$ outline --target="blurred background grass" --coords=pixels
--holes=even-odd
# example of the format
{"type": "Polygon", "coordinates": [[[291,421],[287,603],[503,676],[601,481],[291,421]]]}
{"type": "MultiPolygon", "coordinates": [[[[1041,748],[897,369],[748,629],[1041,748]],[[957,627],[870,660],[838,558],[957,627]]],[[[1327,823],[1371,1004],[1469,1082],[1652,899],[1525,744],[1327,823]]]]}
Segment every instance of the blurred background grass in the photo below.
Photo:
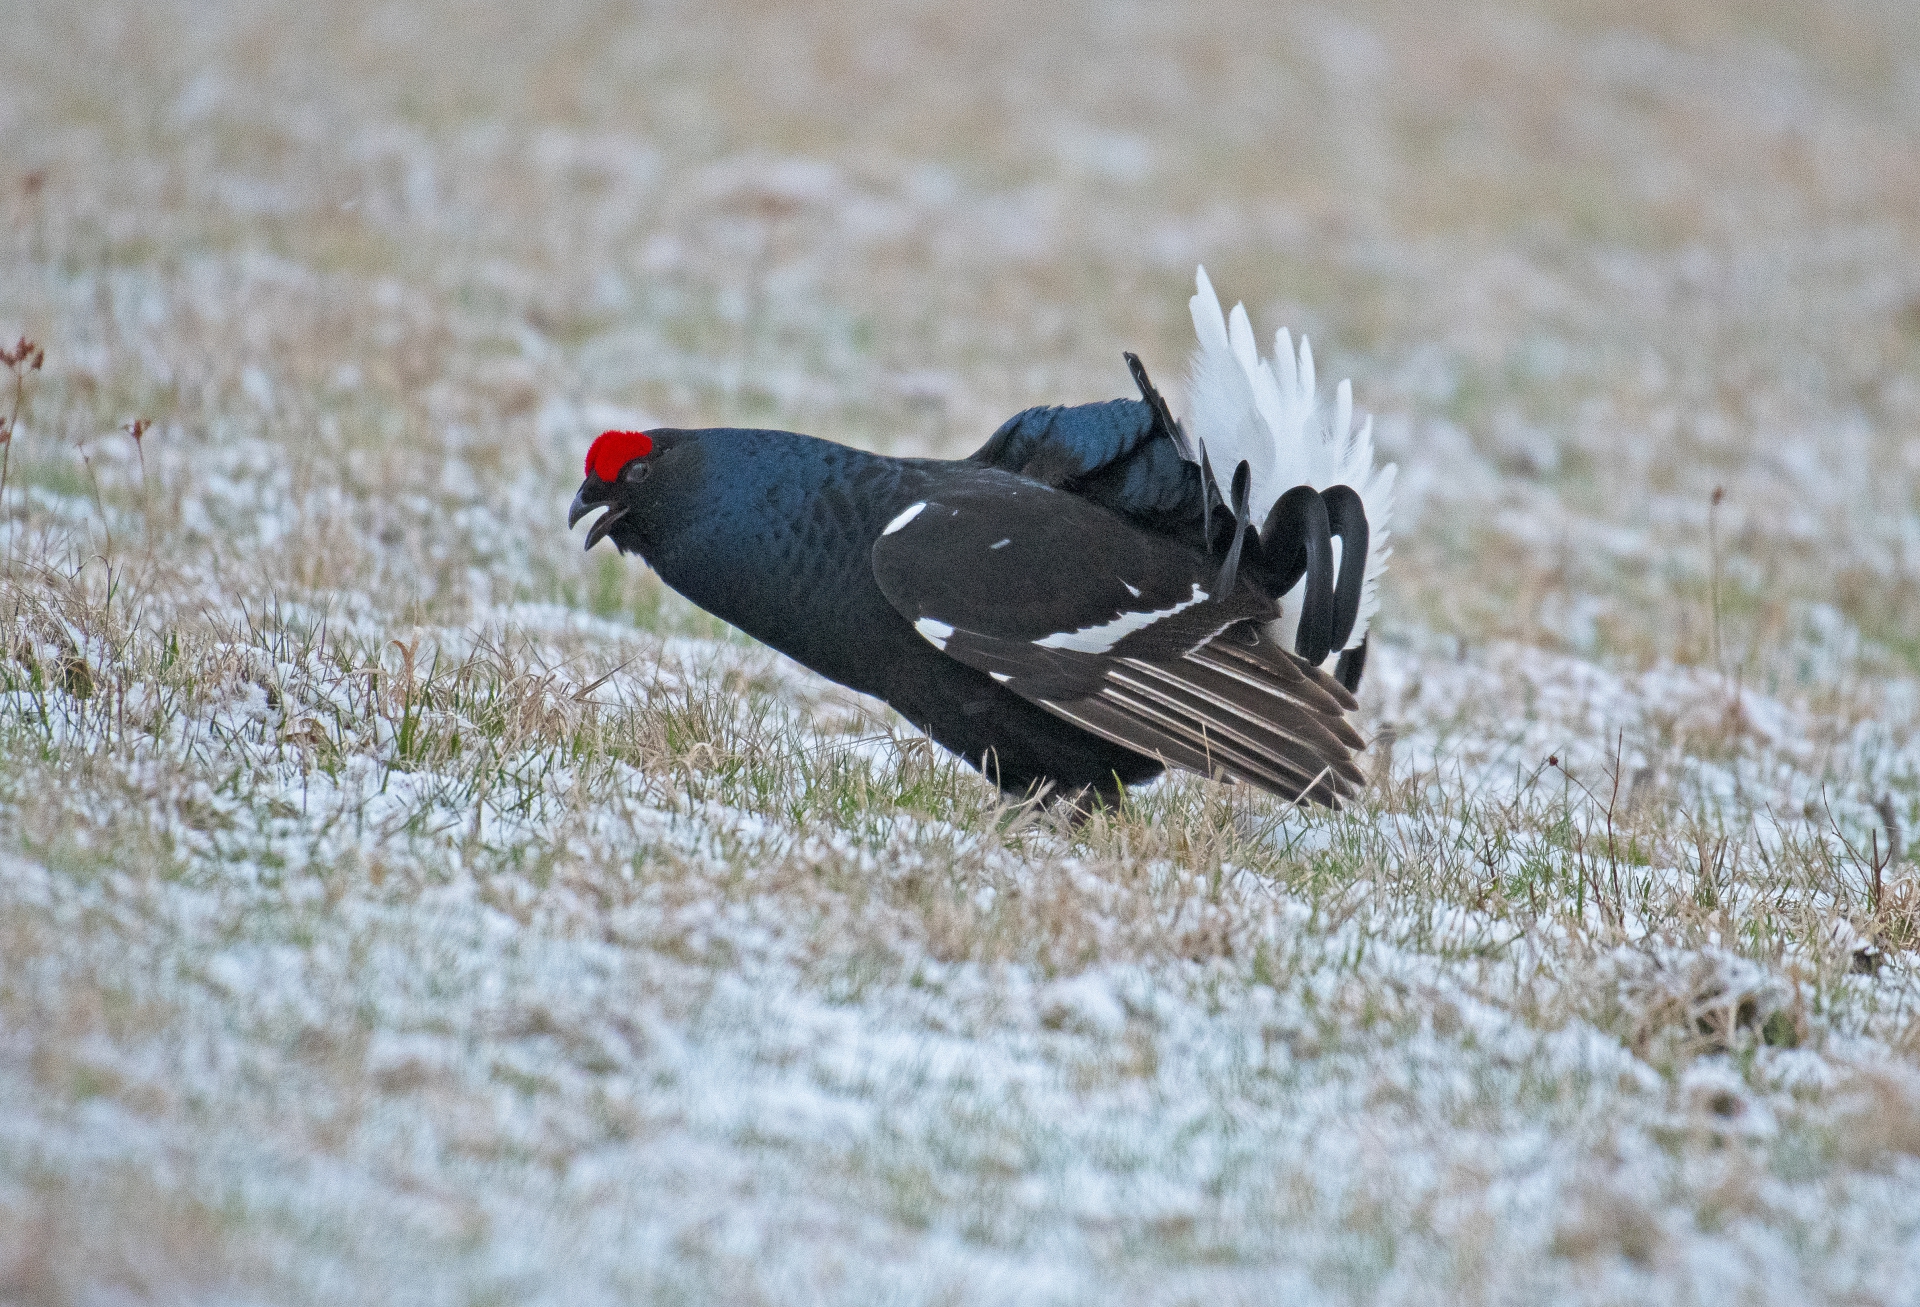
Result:
{"type": "MultiPolygon", "coordinates": [[[[1351,374],[1406,487],[1385,630],[1406,640],[1513,638],[1635,664],[1709,657],[1707,498],[1725,485],[1724,657],[1772,688],[1920,669],[1918,478],[1920,474],[1920,19],[1908,4],[1215,4],[68,5],[15,3],[0,61],[0,147],[12,244],[4,323],[47,342],[57,384],[86,391],[96,424],[141,413],[202,424],[250,375],[284,424],[334,413],[404,443],[465,429],[464,450],[584,441],[536,415],[553,396],[635,410],[664,423],[782,425],[889,450],[962,453],[1020,406],[1126,394],[1120,350],[1135,347],[1176,391],[1190,333],[1183,302],[1197,261],[1269,331],[1283,324],[1312,335],[1327,379],[1351,374]]],[[[433,490],[397,467],[379,491],[433,490]]]]}

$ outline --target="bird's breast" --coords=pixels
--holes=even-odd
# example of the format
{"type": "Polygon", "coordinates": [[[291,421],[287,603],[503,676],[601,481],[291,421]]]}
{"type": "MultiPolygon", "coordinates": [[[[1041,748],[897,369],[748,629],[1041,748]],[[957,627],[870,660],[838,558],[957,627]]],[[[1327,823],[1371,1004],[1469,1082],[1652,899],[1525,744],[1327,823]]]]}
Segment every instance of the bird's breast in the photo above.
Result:
{"type": "Polygon", "coordinates": [[[741,498],[742,510],[719,514],[700,531],[686,533],[647,559],[664,582],[694,603],[816,672],[862,692],[885,696],[903,667],[930,655],[938,657],[887,602],[873,577],[872,546],[885,523],[913,494],[900,474],[855,463],[833,475],[788,479],[741,498]]]}

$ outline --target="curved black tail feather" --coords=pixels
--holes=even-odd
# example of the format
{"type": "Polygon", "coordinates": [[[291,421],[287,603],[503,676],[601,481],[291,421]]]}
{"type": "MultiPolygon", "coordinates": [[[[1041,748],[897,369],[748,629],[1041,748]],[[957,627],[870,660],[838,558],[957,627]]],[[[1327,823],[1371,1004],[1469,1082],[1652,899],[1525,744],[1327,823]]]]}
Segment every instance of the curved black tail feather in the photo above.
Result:
{"type": "Polygon", "coordinates": [[[1216,594],[1229,595],[1237,581],[1241,558],[1249,526],[1251,474],[1250,464],[1243,459],[1236,468],[1232,483],[1234,522],[1233,537],[1216,583],[1216,594]]]}
{"type": "Polygon", "coordinates": [[[1330,535],[1342,541],[1341,560],[1334,588],[1333,619],[1330,649],[1344,650],[1356,624],[1363,591],[1368,554],[1369,530],[1362,498],[1348,485],[1336,485],[1320,493],[1327,507],[1330,535]]]}
{"type": "Polygon", "coordinates": [[[1318,666],[1334,647],[1336,593],[1333,582],[1330,517],[1324,496],[1304,484],[1288,490],[1276,502],[1260,534],[1263,558],[1275,596],[1287,594],[1305,576],[1303,609],[1295,641],[1295,653],[1318,666]]]}
{"type": "Polygon", "coordinates": [[[1125,350],[1123,354],[1131,375],[1144,401],[1152,412],[1157,427],[1174,445],[1184,459],[1193,462],[1193,452],[1184,431],[1174,418],[1163,396],[1151,382],[1138,354],[1125,350]]]}

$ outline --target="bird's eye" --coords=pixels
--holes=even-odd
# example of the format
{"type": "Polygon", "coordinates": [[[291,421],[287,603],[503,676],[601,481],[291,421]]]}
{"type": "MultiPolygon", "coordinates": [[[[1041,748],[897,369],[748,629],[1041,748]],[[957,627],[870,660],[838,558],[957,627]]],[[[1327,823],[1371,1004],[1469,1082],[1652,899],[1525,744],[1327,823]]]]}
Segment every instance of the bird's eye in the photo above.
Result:
{"type": "Polygon", "coordinates": [[[643,459],[636,459],[629,463],[620,474],[620,479],[627,483],[637,483],[645,479],[649,473],[650,469],[648,462],[643,459]]]}

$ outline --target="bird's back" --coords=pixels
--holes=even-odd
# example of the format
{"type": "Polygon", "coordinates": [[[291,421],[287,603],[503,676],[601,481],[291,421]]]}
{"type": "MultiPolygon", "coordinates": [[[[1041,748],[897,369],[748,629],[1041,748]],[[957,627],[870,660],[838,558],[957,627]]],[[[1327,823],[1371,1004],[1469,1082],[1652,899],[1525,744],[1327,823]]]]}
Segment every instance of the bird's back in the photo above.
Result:
{"type": "Polygon", "coordinates": [[[968,461],[1005,470],[1091,501],[1146,530],[1204,549],[1202,534],[1204,484],[1198,467],[1182,458],[1179,448],[1150,404],[1140,400],[1116,399],[1097,403],[1029,408],[1007,420],[968,461]]]}

